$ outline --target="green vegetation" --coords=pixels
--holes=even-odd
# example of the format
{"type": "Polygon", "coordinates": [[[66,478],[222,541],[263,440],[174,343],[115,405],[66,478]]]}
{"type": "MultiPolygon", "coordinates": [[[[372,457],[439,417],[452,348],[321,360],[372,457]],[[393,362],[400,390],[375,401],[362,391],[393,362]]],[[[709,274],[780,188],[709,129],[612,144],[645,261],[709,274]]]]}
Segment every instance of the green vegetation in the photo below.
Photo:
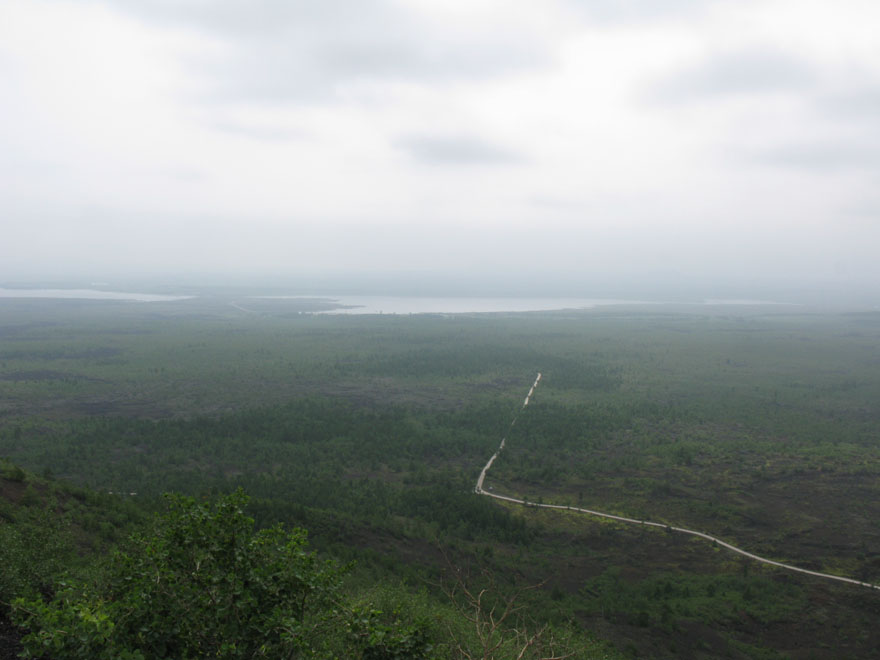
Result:
{"type": "Polygon", "coordinates": [[[62,658],[343,657],[386,658],[427,656],[432,650],[420,628],[382,623],[379,611],[365,613],[347,606],[340,600],[339,570],[306,551],[304,531],[285,532],[280,525],[254,532],[253,520],[242,513],[247,500],[240,491],[218,500],[213,508],[179,496],[169,498],[169,512],[158,520],[157,529],[133,537],[126,548],[115,552],[97,584],[61,584],[52,601],[18,599],[14,605],[16,615],[32,632],[23,639],[26,651],[34,657],[47,653],[62,658]]]}
{"type": "MultiPolygon", "coordinates": [[[[0,534],[19,535],[66,524],[72,540],[30,575],[9,571],[6,589],[56,608],[63,602],[118,602],[110,572],[97,592],[94,559],[143,523],[145,512],[161,509],[161,494],[170,491],[212,500],[242,487],[251,499],[245,510],[261,530],[304,526],[317,553],[354,566],[340,580],[336,598],[366,613],[372,635],[403,635],[415,625],[439,657],[456,657],[455,622],[463,618],[441,586],[455,583],[449,568],[471,567],[470,591],[492,581],[500,603],[516,594],[529,630],[547,629],[586,658],[607,654],[591,635],[610,640],[625,654],[654,657],[870,657],[880,640],[872,622],[880,611],[876,593],[752,565],[702,541],[561,512],[510,506],[472,495],[476,475],[499,444],[537,371],[545,375],[532,403],[519,419],[487,481],[494,489],[536,501],[567,503],[704,530],[765,556],[828,572],[880,583],[880,361],[880,314],[783,313],[777,309],[644,311],[626,310],[483,316],[331,317],[303,314],[283,301],[261,301],[258,314],[245,314],[221,301],[204,300],[152,305],[5,302],[0,335],[0,452],[30,470],[58,475],[89,495],[57,495],[62,522],[42,522],[53,489],[74,488],[4,468],[11,498],[0,534]],[[60,571],[85,572],[77,587],[53,592],[60,571]],[[393,613],[422,611],[419,620],[393,613]]],[[[480,640],[457,633],[466,649],[477,649],[480,640]]]]}
{"type": "Polygon", "coordinates": [[[145,518],[145,510],[131,501],[100,495],[83,488],[37,476],[8,461],[0,459],[0,567],[0,613],[5,612],[15,596],[50,592],[55,581],[71,568],[81,568],[89,562],[82,557],[104,551],[142,523],[145,518]]]}

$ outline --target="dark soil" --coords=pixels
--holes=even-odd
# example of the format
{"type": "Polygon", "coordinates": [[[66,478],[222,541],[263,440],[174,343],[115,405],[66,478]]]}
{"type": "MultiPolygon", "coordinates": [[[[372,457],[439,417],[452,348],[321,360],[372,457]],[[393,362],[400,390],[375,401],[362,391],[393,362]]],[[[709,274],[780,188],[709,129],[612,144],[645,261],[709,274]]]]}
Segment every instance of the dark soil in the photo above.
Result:
{"type": "Polygon", "coordinates": [[[63,380],[71,377],[71,374],[52,370],[34,370],[32,371],[18,371],[0,375],[0,379],[16,382],[27,381],[52,380],[63,380]]]}
{"type": "Polygon", "coordinates": [[[18,658],[18,654],[22,651],[22,647],[20,643],[21,634],[20,630],[7,618],[5,614],[0,613],[0,660],[14,660],[18,658]]]}

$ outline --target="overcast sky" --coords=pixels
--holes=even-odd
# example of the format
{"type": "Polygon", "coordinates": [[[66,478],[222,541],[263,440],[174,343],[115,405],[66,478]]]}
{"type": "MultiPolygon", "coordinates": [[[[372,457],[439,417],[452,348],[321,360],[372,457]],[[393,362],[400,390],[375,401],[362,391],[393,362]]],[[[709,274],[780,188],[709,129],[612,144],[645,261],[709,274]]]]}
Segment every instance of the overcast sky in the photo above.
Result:
{"type": "Polygon", "coordinates": [[[309,273],[453,274],[460,279],[515,273],[583,282],[665,277],[692,279],[798,279],[875,284],[880,281],[880,8],[876,0],[615,0],[114,0],[3,0],[0,6],[0,277],[6,281],[77,277],[106,279],[128,274],[185,277],[206,274],[293,276],[309,273]]]}

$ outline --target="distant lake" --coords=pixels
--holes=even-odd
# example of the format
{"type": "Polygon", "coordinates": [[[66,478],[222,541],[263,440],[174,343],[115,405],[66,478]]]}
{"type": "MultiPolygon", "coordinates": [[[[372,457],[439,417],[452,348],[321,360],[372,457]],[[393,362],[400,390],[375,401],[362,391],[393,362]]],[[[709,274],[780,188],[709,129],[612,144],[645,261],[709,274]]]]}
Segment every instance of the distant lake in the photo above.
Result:
{"type": "Polygon", "coordinates": [[[794,305],[797,303],[787,303],[772,301],[749,299],[707,299],[703,301],[703,305],[743,305],[747,306],[752,305],[794,305]]]}
{"type": "Polygon", "coordinates": [[[15,298],[24,299],[29,298],[52,299],[75,299],[129,301],[138,302],[163,302],[181,300],[190,298],[193,296],[174,296],[158,294],[133,293],[97,290],[93,289],[9,289],[0,287],[0,298],[15,298]]]}
{"type": "MultiPolygon", "coordinates": [[[[256,300],[300,301],[314,304],[315,313],[332,314],[453,314],[506,313],[592,309],[603,306],[640,305],[661,305],[665,302],[610,298],[505,297],[446,297],[338,295],[268,295],[249,297],[256,300]]],[[[196,298],[198,296],[124,292],[94,289],[0,288],[0,299],[56,299],[143,302],[171,302],[196,298]]],[[[705,299],[690,304],[707,306],[724,305],[785,305],[789,303],[750,299],[705,299]]]]}
{"type": "Polygon", "coordinates": [[[320,300],[339,305],[339,307],[319,312],[327,314],[448,314],[550,311],[572,309],[589,309],[605,305],[635,305],[654,304],[636,300],[612,299],[551,298],[524,298],[438,297],[380,296],[329,296],[259,296],[260,299],[275,300],[320,300]]]}

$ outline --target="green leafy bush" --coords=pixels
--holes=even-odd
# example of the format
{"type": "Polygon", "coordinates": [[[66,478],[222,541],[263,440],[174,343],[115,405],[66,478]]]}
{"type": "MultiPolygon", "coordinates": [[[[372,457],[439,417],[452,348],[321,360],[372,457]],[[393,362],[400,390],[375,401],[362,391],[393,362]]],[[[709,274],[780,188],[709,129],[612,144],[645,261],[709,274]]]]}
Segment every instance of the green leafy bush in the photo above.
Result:
{"type": "Polygon", "coordinates": [[[54,514],[47,509],[34,507],[30,508],[12,508],[0,512],[0,579],[0,613],[5,612],[9,603],[16,597],[50,590],[51,583],[62,571],[65,564],[69,562],[74,552],[67,519],[54,514]]]}
{"type": "Polygon", "coordinates": [[[61,584],[52,601],[18,599],[14,604],[16,621],[32,631],[22,639],[29,657],[47,654],[54,658],[253,658],[312,657],[423,658],[428,642],[412,629],[385,623],[375,614],[364,615],[346,608],[339,590],[340,570],[307,550],[305,530],[286,531],[279,525],[255,533],[253,520],[242,512],[248,498],[240,491],[221,498],[213,505],[182,496],[167,496],[170,510],[157,521],[152,533],[133,536],[127,549],[115,552],[103,578],[93,585],[61,584]]]}

